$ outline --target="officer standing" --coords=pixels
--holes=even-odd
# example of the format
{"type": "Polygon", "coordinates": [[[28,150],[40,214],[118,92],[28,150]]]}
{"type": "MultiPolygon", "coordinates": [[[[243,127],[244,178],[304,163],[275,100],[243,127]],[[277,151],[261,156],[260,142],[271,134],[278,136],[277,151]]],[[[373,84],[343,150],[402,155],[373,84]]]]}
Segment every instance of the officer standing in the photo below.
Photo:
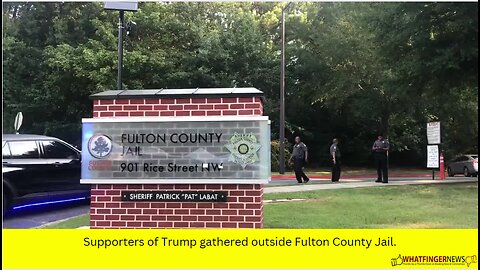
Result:
{"type": "Polygon", "coordinates": [[[306,146],[301,140],[299,136],[298,136],[296,137],[295,138],[295,144],[293,148],[292,154],[289,160],[289,163],[291,163],[293,158],[295,175],[298,183],[302,183],[302,178],[304,183],[308,183],[309,179],[303,171],[303,168],[308,161],[308,150],[306,146]]]}
{"type": "Polygon", "coordinates": [[[340,178],[341,170],[341,154],[340,150],[338,146],[338,139],[334,138],[330,147],[330,153],[332,160],[332,172],[331,181],[334,182],[338,182],[340,178]]]}
{"type": "Polygon", "coordinates": [[[382,135],[379,135],[377,139],[374,143],[372,147],[372,150],[374,154],[374,158],[377,170],[377,178],[376,182],[388,183],[388,158],[389,144],[388,140],[385,140],[382,135]]]}

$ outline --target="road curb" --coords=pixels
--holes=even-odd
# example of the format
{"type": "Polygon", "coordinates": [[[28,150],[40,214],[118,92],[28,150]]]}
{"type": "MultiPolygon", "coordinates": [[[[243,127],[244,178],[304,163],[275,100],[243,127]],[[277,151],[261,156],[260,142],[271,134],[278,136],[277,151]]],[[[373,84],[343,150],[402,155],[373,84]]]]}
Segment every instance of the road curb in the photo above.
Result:
{"type": "Polygon", "coordinates": [[[264,203],[272,203],[289,202],[295,202],[304,201],[307,199],[275,199],[271,200],[263,200],[264,203]]]}
{"type": "Polygon", "coordinates": [[[84,215],[85,214],[81,214],[79,215],[63,219],[50,222],[46,223],[36,227],[32,227],[36,229],[41,229],[49,226],[64,222],[77,217],[80,216],[84,215]]]}

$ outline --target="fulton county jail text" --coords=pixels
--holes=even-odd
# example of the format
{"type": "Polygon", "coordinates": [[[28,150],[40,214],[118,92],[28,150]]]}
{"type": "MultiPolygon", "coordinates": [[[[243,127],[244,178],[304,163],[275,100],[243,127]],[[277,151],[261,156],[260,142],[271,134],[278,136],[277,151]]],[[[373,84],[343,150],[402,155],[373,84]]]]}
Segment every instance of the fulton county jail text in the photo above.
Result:
{"type": "Polygon", "coordinates": [[[147,134],[142,133],[140,134],[121,134],[121,143],[140,144],[148,143],[153,144],[166,143],[168,139],[171,143],[211,143],[215,142],[219,143],[221,141],[222,133],[173,133],[167,136],[167,134],[155,134],[151,133],[147,134]]]}

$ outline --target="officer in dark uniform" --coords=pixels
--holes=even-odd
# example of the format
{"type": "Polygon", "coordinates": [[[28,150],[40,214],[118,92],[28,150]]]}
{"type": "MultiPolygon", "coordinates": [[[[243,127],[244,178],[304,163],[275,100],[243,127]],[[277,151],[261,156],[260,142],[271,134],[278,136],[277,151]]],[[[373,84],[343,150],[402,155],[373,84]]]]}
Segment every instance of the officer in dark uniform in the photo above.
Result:
{"type": "Polygon", "coordinates": [[[334,182],[338,182],[340,178],[341,170],[341,154],[340,150],[338,146],[338,139],[334,138],[330,147],[330,155],[332,159],[332,176],[331,181],[334,182]]]}
{"type": "Polygon", "coordinates": [[[303,168],[308,161],[308,150],[306,146],[301,140],[299,136],[295,137],[295,144],[293,148],[292,154],[289,160],[289,163],[291,163],[293,158],[294,169],[296,177],[298,183],[302,183],[302,178],[304,183],[308,183],[309,179],[303,171],[303,168]]]}
{"type": "Polygon", "coordinates": [[[377,139],[374,143],[372,147],[372,149],[377,170],[377,178],[376,182],[388,183],[388,158],[389,144],[388,140],[385,140],[382,135],[379,135],[377,139]]]}

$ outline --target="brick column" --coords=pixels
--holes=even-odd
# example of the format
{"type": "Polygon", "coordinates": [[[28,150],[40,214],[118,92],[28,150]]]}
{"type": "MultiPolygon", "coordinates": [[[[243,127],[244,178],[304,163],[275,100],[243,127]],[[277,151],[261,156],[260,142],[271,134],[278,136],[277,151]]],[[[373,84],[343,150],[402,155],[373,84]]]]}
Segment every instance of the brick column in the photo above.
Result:
{"type": "MultiPolygon", "coordinates": [[[[263,185],[259,184],[91,184],[90,228],[261,228],[263,223],[263,185]],[[164,191],[168,190],[183,191],[202,191],[211,190],[228,192],[228,203],[156,202],[122,202],[120,197],[121,191],[132,191],[139,190],[164,191]]],[[[93,98],[93,118],[103,117],[182,116],[203,116],[210,117],[233,116],[261,116],[263,112],[263,105],[260,97],[229,97],[221,98],[217,97],[199,98],[131,98],[99,99],[93,98]]]]}

